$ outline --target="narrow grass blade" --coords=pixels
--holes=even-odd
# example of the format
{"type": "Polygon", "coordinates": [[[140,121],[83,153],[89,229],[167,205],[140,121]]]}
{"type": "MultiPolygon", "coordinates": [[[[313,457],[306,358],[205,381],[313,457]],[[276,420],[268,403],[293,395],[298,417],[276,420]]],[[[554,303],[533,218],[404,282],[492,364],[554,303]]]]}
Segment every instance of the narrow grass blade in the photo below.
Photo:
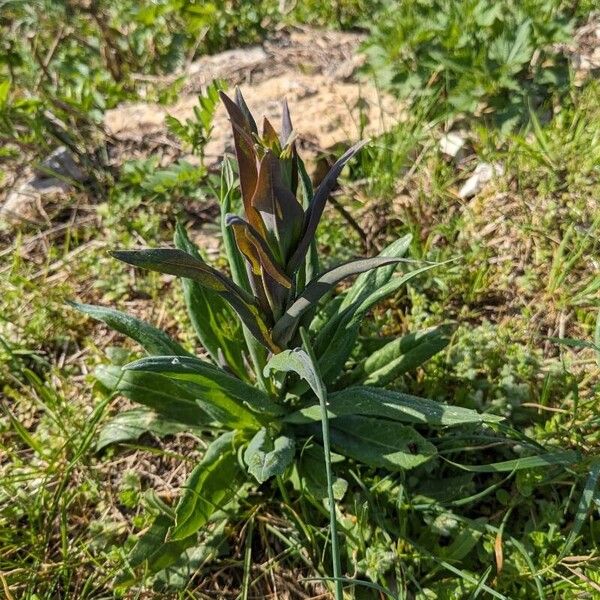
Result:
{"type": "Polygon", "coordinates": [[[582,493],[571,530],[556,562],[568,555],[576,540],[584,524],[593,501],[596,496],[596,490],[600,476],[600,459],[595,459],[592,463],[588,477],[582,493]]]}
{"type": "Polygon", "coordinates": [[[445,459],[449,463],[465,471],[482,473],[495,472],[508,472],[526,469],[557,465],[564,466],[574,464],[581,460],[581,455],[575,451],[569,450],[565,451],[553,452],[527,457],[483,465],[466,465],[458,463],[445,459]]]}

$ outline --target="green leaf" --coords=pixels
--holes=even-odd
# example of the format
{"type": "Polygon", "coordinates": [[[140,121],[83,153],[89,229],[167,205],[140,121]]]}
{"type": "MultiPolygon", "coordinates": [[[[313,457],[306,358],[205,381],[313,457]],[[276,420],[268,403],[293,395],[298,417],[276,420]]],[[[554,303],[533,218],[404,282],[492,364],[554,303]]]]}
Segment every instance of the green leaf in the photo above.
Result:
{"type": "Polygon", "coordinates": [[[304,312],[315,307],[316,303],[334,286],[344,278],[377,268],[400,262],[402,259],[390,257],[376,257],[368,259],[355,260],[333,268],[327,271],[310,282],[281,318],[276,322],[272,332],[273,339],[281,346],[285,346],[292,338],[304,312]]]}
{"type": "Polygon", "coordinates": [[[271,417],[283,414],[284,409],[272,401],[267,394],[247,384],[217,368],[196,358],[164,356],[166,357],[148,357],[129,364],[123,368],[128,372],[136,372],[157,373],[185,386],[189,394],[193,394],[195,402],[208,414],[219,422],[232,428],[249,429],[259,429],[261,425],[271,417]]]}
{"type": "Polygon", "coordinates": [[[110,327],[136,341],[151,355],[165,355],[192,356],[164,332],[141,320],[119,311],[104,307],[73,302],[68,302],[69,305],[81,312],[97,320],[105,322],[110,327]]]}
{"type": "Polygon", "coordinates": [[[170,534],[170,539],[174,541],[185,539],[203,527],[214,513],[222,508],[235,497],[236,492],[242,477],[242,471],[238,462],[236,449],[234,444],[236,432],[226,432],[210,444],[202,460],[193,470],[186,483],[184,493],[175,510],[175,525],[170,534]]]}
{"type": "Polygon", "coordinates": [[[169,515],[160,514],[149,529],[139,539],[129,555],[127,562],[129,569],[119,574],[115,582],[116,586],[131,585],[137,578],[133,571],[141,566],[140,572],[156,573],[176,563],[183,552],[197,542],[197,535],[192,535],[175,540],[167,539],[168,533],[173,524],[173,520],[169,515]]]}
{"type": "Polygon", "coordinates": [[[220,225],[223,244],[231,272],[233,281],[240,287],[250,294],[251,290],[243,257],[236,246],[233,232],[227,225],[227,217],[232,211],[232,202],[234,191],[234,176],[232,167],[230,161],[225,159],[222,166],[220,192],[220,225]]]}
{"type": "MultiPolygon", "coordinates": [[[[208,352],[216,364],[223,362],[241,379],[247,378],[247,374],[243,356],[244,345],[240,340],[242,333],[241,324],[235,312],[231,307],[220,295],[192,280],[184,277],[182,283],[185,301],[192,324],[202,345],[208,352]]],[[[186,231],[182,224],[178,223],[176,228],[175,239],[176,247],[199,259],[201,259],[195,246],[189,239],[186,231]]],[[[172,353],[160,353],[164,355],[172,353]]]]}
{"type": "Polygon", "coordinates": [[[326,390],[316,370],[310,357],[305,350],[298,348],[286,350],[271,357],[264,370],[264,375],[268,376],[273,372],[295,372],[304,380],[305,380],[318,398],[326,398],[326,390]]]}
{"type": "MultiPolygon", "coordinates": [[[[320,446],[316,444],[311,444],[307,447],[303,448],[298,467],[301,486],[311,495],[320,501],[327,499],[328,495],[324,455],[324,449],[320,446]]],[[[333,493],[335,500],[339,501],[343,499],[348,487],[348,482],[344,479],[340,477],[335,477],[333,481],[333,493]]],[[[340,460],[344,460],[343,457],[336,455],[340,460]]]]}
{"type": "MultiPolygon", "coordinates": [[[[394,273],[398,263],[372,271],[368,271],[360,275],[349,289],[345,295],[341,306],[341,310],[347,309],[350,305],[360,298],[363,300],[374,290],[379,288],[390,280],[394,273]]],[[[403,258],[410,246],[412,239],[412,234],[407,234],[388,245],[379,253],[378,257],[384,257],[403,258]]]]}
{"type": "Polygon", "coordinates": [[[227,277],[201,260],[179,249],[163,248],[131,251],[117,251],[110,253],[117,259],[132,265],[163,273],[189,278],[223,296],[236,312],[242,321],[256,338],[267,347],[273,351],[279,350],[272,342],[264,316],[252,296],[237,285],[227,277]]]}
{"type": "Polygon", "coordinates": [[[250,442],[244,454],[244,460],[248,467],[248,471],[256,478],[259,483],[263,483],[273,476],[282,475],[285,471],[293,459],[295,450],[295,444],[293,438],[283,435],[273,440],[266,428],[259,430],[250,442]]]}
{"type": "Polygon", "coordinates": [[[395,292],[401,287],[419,275],[445,263],[440,263],[420,268],[398,277],[392,278],[366,295],[359,295],[355,301],[331,319],[319,333],[315,345],[319,363],[324,381],[328,383],[336,378],[349,357],[356,342],[361,322],[365,313],[386,296],[395,292]]]}
{"type": "MultiPolygon", "coordinates": [[[[336,311],[322,328],[315,342],[315,351],[318,357],[324,352],[332,337],[338,329],[348,323],[358,306],[372,293],[390,281],[398,263],[367,272],[360,275],[344,296],[336,311]]],[[[412,239],[410,234],[393,242],[381,251],[378,257],[387,257],[402,258],[406,252],[412,239]]],[[[347,336],[348,340],[347,346],[352,349],[356,340],[357,330],[356,334],[350,329],[347,336]]]]}
{"type": "Polygon", "coordinates": [[[137,402],[154,410],[167,418],[187,425],[196,426],[210,423],[211,420],[205,411],[196,403],[197,391],[193,389],[185,382],[178,382],[168,377],[155,373],[122,370],[121,367],[109,366],[100,366],[95,371],[96,378],[108,391],[122,394],[133,402],[137,402]]]}
{"type": "Polygon", "coordinates": [[[301,329],[300,333],[305,349],[288,350],[273,357],[265,367],[265,375],[268,375],[271,371],[294,372],[307,382],[319,400],[321,409],[321,433],[323,441],[323,445],[329,507],[330,525],[333,566],[333,574],[336,579],[336,598],[342,598],[343,593],[341,583],[341,563],[339,545],[337,533],[337,521],[335,505],[334,480],[331,465],[331,458],[329,426],[329,421],[327,417],[327,393],[317,368],[313,350],[310,344],[306,330],[301,329]]]}
{"type": "Polygon", "coordinates": [[[511,472],[526,469],[556,465],[564,466],[576,463],[580,461],[581,457],[580,453],[572,450],[547,453],[505,461],[481,465],[466,465],[454,462],[447,459],[449,463],[466,471],[481,473],[488,473],[511,472]]]}
{"type": "MultiPolygon", "coordinates": [[[[418,424],[426,424],[433,427],[462,425],[470,423],[499,422],[504,418],[494,415],[482,414],[470,409],[446,405],[429,399],[417,397],[399,392],[379,388],[358,386],[347,388],[341,391],[330,394],[328,400],[328,414],[331,419],[351,415],[360,415],[377,417],[418,424]]],[[[314,405],[295,412],[285,417],[283,421],[296,424],[315,422],[320,421],[320,410],[318,405],[314,405]]]]}
{"type": "MultiPolygon", "coordinates": [[[[466,558],[469,553],[473,550],[481,538],[482,532],[478,531],[466,526],[458,533],[449,546],[438,546],[436,554],[442,558],[449,561],[457,562],[466,558]]],[[[485,524],[486,520],[480,517],[479,521],[485,524]]]]}
{"type": "Polygon", "coordinates": [[[446,347],[450,341],[451,335],[455,329],[455,325],[446,325],[410,334],[389,343],[369,357],[359,365],[353,374],[353,380],[359,380],[366,385],[373,386],[384,386],[403,374],[410,371],[414,370],[446,347]]]}
{"type": "Polygon", "coordinates": [[[136,440],[146,433],[152,433],[160,437],[190,430],[190,426],[177,421],[168,419],[154,411],[143,408],[138,408],[119,413],[106,424],[100,432],[96,445],[97,451],[109,445],[121,442],[136,440]]]}
{"type": "Polygon", "coordinates": [[[9,79],[6,79],[0,82],[0,107],[3,107],[7,102],[9,96],[11,83],[9,79]]]}
{"type": "Polygon", "coordinates": [[[568,555],[572,548],[587,518],[594,499],[598,500],[598,496],[596,490],[600,476],[600,459],[594,458],[592,462],[588,477],[578,505],[574,521],[566,541],[560,553],[559,560],[568,555]]]}
{"type": "Polygon", "coordinates": [[[438,453],[435,446],[426,440],[410,426],[401,425],[395,422],[360,416],[346,416],[331,420],[331,439],[333,447],[340,453],[373,467],[382,467],[392,471],[396,471],[414,468],[428,461],[438,453]]]}
{"type": "MultiPolygon", "coordinates": [[[[183,590],[189,586],[191,580],[202,566],[217,557],[222,553],[227,551],[228,545],[228,537],[227,520],[223,519],[219,524],[204,533],[201,543],[185,550],[176,562],[159,572],[153,585],[153,591],[172,595],[174,590],[183,590]]],[[[161,597],[171,597],[167,595],[161,597]]]]}

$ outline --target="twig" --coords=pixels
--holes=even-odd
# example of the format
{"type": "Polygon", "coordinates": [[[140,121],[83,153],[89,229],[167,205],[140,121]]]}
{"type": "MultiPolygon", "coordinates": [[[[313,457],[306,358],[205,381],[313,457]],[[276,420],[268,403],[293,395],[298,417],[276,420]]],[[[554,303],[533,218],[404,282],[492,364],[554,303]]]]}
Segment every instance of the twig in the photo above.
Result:
{"type": "Polygon", "coordinates": [[[367,233],[363,230],[357,222],[349,212],[335,197],[335,195],[330,195],[330,201],[333,206],[342,216],[348,223],[358,234],[362,241],[364,246],[366,247],[368,239],[367,233]]]}

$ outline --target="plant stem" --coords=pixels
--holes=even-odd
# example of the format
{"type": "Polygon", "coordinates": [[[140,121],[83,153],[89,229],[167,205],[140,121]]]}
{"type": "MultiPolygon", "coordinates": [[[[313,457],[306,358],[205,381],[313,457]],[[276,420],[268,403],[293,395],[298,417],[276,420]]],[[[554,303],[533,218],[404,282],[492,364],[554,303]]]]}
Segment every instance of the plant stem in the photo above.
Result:
{"type": "MultiPolygon", "coordinates": [[[[327,411],[327,394],[326,389],[319,375],[316,387],[311,386],[319,399],[321,414],[322,430],[327,483],[330,523],[333,569],[335,584],[335,596],[336,600],[343,600],[343,583],[341,577],[341,564],[337,532],[337,526],[336,507],[333,489],[333,478],[331,464],[331,455],[329,433],[329,423],[327,411]]],[[[304,328],[300,328],[300,333],[303,343],[316,371],[317,369],[317,362],[310,344],[307,332],[304,328]]]]}
{"type": "Polygon", "coordinates": [[[330,519],[331,541],[333,560],[333,572],[335,580],[336,600],[343,600],[343,587],[341,577],[341,565],[337,532],[337,521],[335,500],[333,490],[333,479],[331,465],[331,456],[329,436],[329,424],[327,412],[327,404],[325,396],[320,396],[319,399],[321,410],[322,430],[325,460],[329,509],[330,519]]]}

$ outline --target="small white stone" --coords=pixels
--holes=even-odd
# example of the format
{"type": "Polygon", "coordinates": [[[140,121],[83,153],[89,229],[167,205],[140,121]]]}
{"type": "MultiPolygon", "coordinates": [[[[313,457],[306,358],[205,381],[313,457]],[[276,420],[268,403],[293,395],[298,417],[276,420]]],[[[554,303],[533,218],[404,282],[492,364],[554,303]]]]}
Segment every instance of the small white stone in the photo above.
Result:
{"type": "Polygon", "coordinates": [[[504,168],[502,164],[498,163],[490,163],[482,162],[477,165],[472,175],[464,184],[458,193],[459,197],[463,199],[470,198],[480,192],[484,185],[495,177],[504,175],[504,168]]]}
{"type": "Polygon", "coordinates": [[[456,132],[450,132],[442,137],[439,142],[439,146],[441,151],[446,155],[453,158],[456,157],[459,152],[464,145],[465,141],[464,137],[460,134],[456,132]]]}

